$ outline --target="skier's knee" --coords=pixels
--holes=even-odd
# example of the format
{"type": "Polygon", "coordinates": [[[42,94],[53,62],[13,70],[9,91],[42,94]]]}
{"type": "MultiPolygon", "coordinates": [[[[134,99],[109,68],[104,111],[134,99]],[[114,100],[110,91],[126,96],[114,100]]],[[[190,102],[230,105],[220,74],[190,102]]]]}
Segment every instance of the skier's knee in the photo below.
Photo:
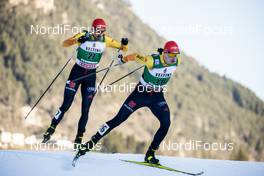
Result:
{"type": "Polygon", "coordinates": [[[80,118],[80,123],[86,123],[88,119],[88,113],[82,113],[82,114],[80,118]]]}
{"type": "Polygon", "coordinates": [[[119,114],[117,114],[114,118],[108,121],[107,124],[112,128],[114,128],[118,126],[127,119],[128,118],[126,118],[123,116],[119,114]]]}
{"type": "Polygon", "coordinates": [[[167,129],[169,129],[171,122],[170,124],[170,120],[168,120],[167,122],[166,120],[165,127],[167,129]]]}
{"type": "Polygon", "coordinates": [[[118,117],[114,117],[114,118],[107,122],[108,125],[109,123],[109,127],[110,125],[113,129],[114,128],[121,124],[122,122],[118,117]]]}
{"type": "Polygon", "coordinates": [[[82,109],[82,116],[84,116],[84,118],[88,118],[89,110],[88,108],[84,108],[86,109],[82,109]]]}
{"type": "Polygon", "coordinates": [[[160,126],[162,129],[167,131],[169,128],[171,123],[169,118],[168,120],[165,120],[160,123],[160,126]]]}
{"type": "Polygon", "coordinates": [[[72,103],[66,102],[64,102],[62,106],[60,108],[61,111],[64,112],[65,112],[70,108],[71,104],[72,103]]]}

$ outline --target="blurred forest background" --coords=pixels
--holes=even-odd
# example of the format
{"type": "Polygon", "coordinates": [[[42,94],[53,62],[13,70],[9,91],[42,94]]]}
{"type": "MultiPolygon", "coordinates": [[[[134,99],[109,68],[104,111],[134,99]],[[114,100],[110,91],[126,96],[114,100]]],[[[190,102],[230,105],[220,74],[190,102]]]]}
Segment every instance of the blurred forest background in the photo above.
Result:
{"type": "MultiPolygon", "coordinates": [[[[108,24],[107,33],[118,41],[123,37],[129,37],[129,53],[136,51],[143,54],[155,53],[158,47],[162,47],[165,40],[152,29],[141,21],[133,12],[129,1],[115,0],[82,0],[78,1],[62,0],[1,0],[0,5],[0,36],[0,132],[21,133],[27,136],[35,135],[39,140],[50,123],[50,119],[55,113],[62,102],[65,83],[74,60],[68,66],[26,121],[24,118],[27,112],[46,88],[63,65],[74,48],[63,48],[61,44],[64,39],[73,35],[69,33],[62,35],[38,35],[30,33],[30,25],[49,26],[54,26],[58,24],[68,24],[72,26],[90,26],[93,19],[97,17],[104,18],[108,24]]],[[[169,83],[166,95],[171,112],[171,128],[165,140],[182,143],[192,140],[199,140],[207,142],[234,143],[234,151],[176,151],[160,150],[159,154],[175,156],[186,156],[223,159],[264,161],[264,103],[252,91],[238,83],[227,78],[208,71],[193,58],[188,55],[188,51],[183,51],[182,58],[183,62],[169,83]]],[[[132,115],[127,122],[121,125],[103,140],[103,152],[119,152],[144,153],[159,125],[158,121],[147,108],[142,108],[132,115]]],[[[86,133],[84,139],[87,140],[95,133],[102,123],[114,116],[128,95],[127,93],[99,93],[94,100],[90,110],[90,115],[86,133]]],[[[59,126],[53,138],[58,139],[60,138],[74,140],[80,115],[81,99],[79,92],[72,106],[59,126]]],[[[127,65],[111,70],[104,83],[108,83],[140,65],[136,63],[128,63],[127,65]]],[[[103,58],[100,67],[104,68],[117,53],[112,49],[108,49],[103,58]]],[[[141,70],[119,83],[137,82],[142,72],[141,70]]],[[[103,74],[98,74],[97,78],[99,81],[103,74]]],[[[8,145],[8,148],[17,148],[16,146],[8,145]]]]}

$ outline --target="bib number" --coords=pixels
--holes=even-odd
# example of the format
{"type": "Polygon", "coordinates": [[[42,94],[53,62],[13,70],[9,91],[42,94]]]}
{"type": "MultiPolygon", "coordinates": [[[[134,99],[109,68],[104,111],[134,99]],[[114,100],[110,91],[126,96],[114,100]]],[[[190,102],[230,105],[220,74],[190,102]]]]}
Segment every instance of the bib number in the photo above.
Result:
{"type": "Polygon", "coordinates": [[[95,53],[89,52],[87,56],[88,59],[93,60],[95,57],[95,53]]]}
{"type": "Polygon", "coordinates": [[[156,85],[162,85],[166,84],[167,80],[166,79],[162,79],[158,78],[155,82],[156,85]]]}

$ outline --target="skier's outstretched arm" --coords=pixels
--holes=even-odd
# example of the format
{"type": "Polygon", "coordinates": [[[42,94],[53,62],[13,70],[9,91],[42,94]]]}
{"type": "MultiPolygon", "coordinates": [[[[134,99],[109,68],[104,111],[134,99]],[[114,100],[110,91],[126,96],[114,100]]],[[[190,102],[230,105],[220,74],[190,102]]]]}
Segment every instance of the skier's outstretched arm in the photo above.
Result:
{"type": "Polygon", "coordinates": [[[153,57],[151,56],[143,56],[137,53],[132,53],[134,54],[130,54],[123,57],[122,60],[123,62],[134,61],[138,62],[138,63],[146,65],[149,69],[152,69],[153,68],[154,60],[153,62],[153,57]]]}
{"type": "Polygon", "coordinates": [[[73,45],[77,43],[79,44],[78,39],[86,34],[85,32],[80,32],[82,33],[79,33],[75,35],[74,36],[67,39],[63,41],[63,47],[68,47],[73,45]]]}
{"type": "Polygon", "coordinates": [[[123,42],[119,42],[115,40],[109,36],[105,35],[106,48],[107,47],[109,47],[119,49],[125,51],[129,50],[128,49],[128,47],[127,43],[123,44],[121,43],[123,42]]]}

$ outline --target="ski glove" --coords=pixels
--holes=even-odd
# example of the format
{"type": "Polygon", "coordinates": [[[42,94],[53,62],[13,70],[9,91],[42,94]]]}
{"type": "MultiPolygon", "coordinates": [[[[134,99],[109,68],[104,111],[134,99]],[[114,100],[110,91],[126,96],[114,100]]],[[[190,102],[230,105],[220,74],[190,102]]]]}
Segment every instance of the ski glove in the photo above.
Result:
{"type": "Polygon", "coordinates": [[[89,32],[85,30],[82,32],[85,32],[85,35],[81,36],[78,40],[78,42],[83,43],[87,41],[89,37],[89,32]]]}
{"type": "Polygon", "coordinates": [[[164,49],[163,48],[159,48],[158,47],[157,52],[161,55],[164,49]]]}
{"type": "Polygon", "coordinates": [[[128,38],[122,38],[121,41],[122,46],[123,45],[127,45],[128,43],[128,38]]]}

